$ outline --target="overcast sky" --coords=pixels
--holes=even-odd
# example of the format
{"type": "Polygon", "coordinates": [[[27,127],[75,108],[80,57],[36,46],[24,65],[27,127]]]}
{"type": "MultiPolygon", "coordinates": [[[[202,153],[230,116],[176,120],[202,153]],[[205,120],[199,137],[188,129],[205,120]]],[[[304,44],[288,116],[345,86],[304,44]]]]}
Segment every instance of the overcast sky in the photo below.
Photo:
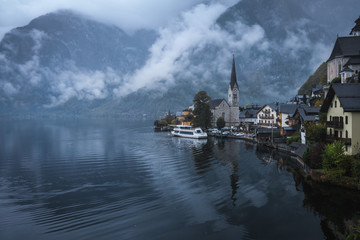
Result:
{"type": "Polygon", "coordinates": [[[229,6],[238,1],[234,0],[146,0],[57,0],[0,0],[0,40],[5,33],[13,28],[26,25],[33,19],[41,15],[61,9],[71,9],[90,16],[99,21],[116,25],[127,31],[131,31],[140,28],[147,28],[156,29],[167,24],[171,19],[199,3],[214,2],[218,2],[224,5],[229,6]]]}

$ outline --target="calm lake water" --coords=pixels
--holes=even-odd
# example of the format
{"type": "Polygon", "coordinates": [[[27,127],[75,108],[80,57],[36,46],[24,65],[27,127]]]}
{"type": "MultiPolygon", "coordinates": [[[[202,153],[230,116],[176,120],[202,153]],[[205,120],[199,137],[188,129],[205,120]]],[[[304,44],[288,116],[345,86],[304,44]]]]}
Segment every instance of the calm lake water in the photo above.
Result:
{"type": "Polygon", "coordinates": [[[240,140],[191,140],[171,137],[168,133],[153,133],[152,122],[123,122],[116,120],[81,120],[77,121],[24,121],[0,122],[0,239],[202,239],[342,239],[345,227],[360,215],[360,193],[305,182],[294,170],[297,164],[288,157],[240,140]]]}

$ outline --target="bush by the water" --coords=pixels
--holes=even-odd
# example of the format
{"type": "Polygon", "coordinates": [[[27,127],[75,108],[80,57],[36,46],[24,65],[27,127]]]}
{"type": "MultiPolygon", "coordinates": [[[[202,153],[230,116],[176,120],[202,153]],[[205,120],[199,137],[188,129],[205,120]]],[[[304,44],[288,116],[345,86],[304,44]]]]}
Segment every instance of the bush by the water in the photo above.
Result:
{"type": "Polygon", "coordinates": [[[290,137],[286,140],[287,145],[289,145],[294,142],[301,142],[301,136],[300,132],[298,132],[296,133],[290,137]]]}
{"type": "Polygon", "coordinates": [[[322,153],[323,163],[323,167],[327,170],[338,168],[343,160],[345,159],[344,144],[343,142],[339,141],[334,141],[334,143],[326,145],[324,151],[323,155],[322,153]]]}
{"type": "Polygon", "coordinates": [[[322,155],[324,172],[323,180],[336,184],[344,186],[350,186],[354,188],[360,188],[360,156],[358,155],[354,156],[346,155],[344,149],[344,143],[339,141],[335,141],[334,143],[326,145],[324,151],[322,155]]]}
{"type": "Polygon", "coordinates": [[[323,163],[322,156],[325,146],[326,145],[322,142],[312,146],[308,146],[303,155],[303,159],[304,161],[310,168],[315,169],[322,169],[323,167],[323,163]]]}

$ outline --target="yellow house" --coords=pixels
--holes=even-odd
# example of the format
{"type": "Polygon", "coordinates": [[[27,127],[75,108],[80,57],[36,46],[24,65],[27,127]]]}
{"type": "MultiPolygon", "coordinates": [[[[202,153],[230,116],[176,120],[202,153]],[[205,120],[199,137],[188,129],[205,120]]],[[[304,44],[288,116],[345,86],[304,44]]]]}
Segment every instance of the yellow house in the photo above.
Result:
{"type": "Polygon", "coordinates": [[[336,140],[345,142],[345,152],[350,155],[354,155],[360,152],[360,83],[350,83],[348,84],[332,84],[321,108],[321,112],[326,113],[327,115],[327,140],[331,142],[336,140]]]}
{"type": "Polygon", "coordinates": [[[188,109],[183,110],[182,115],[177,117],[177,119],[181,124],[182,125],[192,126],[191,125],[191,120],[193,117],[192,107],[188,107],[190,108],[188,109]]]}

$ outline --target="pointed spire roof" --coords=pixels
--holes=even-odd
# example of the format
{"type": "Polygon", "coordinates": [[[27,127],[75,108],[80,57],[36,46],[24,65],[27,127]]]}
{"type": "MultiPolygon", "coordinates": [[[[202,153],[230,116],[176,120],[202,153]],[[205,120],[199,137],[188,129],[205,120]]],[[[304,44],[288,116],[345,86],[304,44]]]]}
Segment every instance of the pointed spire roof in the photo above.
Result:
{"type": "Polygon", "coordinates": [[[360,30],[360,16],[356,21],[355,19],[355,24],[356,24],[352,29],[350,33],[350,35],[352,35],[356,32],[359,32],[360,30]]]}
{"type": "Polygon", "coordinates": [[[233,54],[233,59],[232,68],[231,77],[230,86],[232,90],[236,84],[237,88],[238,86],[236,76],[235,61],[234,52],[233,54]]]}

